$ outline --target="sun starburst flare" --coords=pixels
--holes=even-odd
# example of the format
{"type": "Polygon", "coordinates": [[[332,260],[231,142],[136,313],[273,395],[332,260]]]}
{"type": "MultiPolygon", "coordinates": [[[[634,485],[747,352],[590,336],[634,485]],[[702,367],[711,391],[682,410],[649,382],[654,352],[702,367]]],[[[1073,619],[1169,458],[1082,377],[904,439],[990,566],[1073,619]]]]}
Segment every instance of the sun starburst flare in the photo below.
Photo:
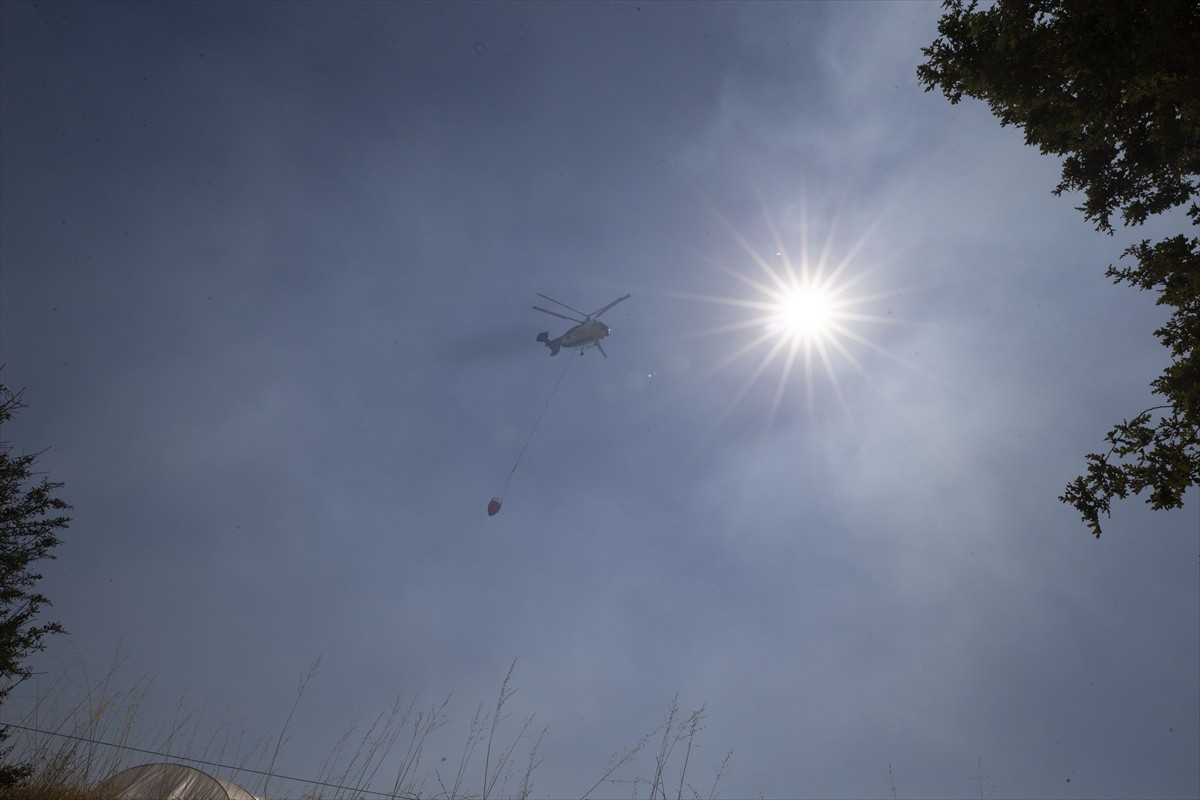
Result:
{"type": "Polygon", "coordinates": [[[870,291],[865,287],[872,272],[856,261],[866,237],[861,238],[841,256],[834,259],[832,230],[817,257],[810,257],[805,225],[800,226],[799,257],[793,260],[768,215],[767,221],[773,241],[772,257],[764,256],[725,220],[721,219],[755,267],[747,272],[699,255],[752,291],[752,296],[689,296],[694,300],[747,310],[746,317],[720,326],[705,333],[739,335],[745,340],[717,366],[721,369],[749,358],[757,362],[724,413],[731,412],[770,369],[779,370],[765,426],[769,427],[781,409],[796,373],[802,374],[807,409],[811,412],[815,405],[816,388],[822,373],[845,412],[850,413],[840,377],[846,365],[864,377],[871,378],[856,352],[873,351],[895,360],[895,356],[864,333],[869,326],[896,323],[894,317],[874,312],[882,300],[896,291],[870,291]]]}

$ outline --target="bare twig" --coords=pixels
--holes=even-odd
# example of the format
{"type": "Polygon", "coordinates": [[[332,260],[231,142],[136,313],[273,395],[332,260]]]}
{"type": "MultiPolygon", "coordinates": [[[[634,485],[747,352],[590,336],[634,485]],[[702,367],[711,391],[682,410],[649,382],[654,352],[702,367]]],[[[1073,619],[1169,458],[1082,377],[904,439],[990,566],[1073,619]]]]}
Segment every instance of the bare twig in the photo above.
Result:
{"type": "MultiPolygon", "coordinates": [[[[300,678],[296,698],[281,730],[270,762],[266,771],[270,774],[274,772],[275,765],[283,744],[286,740],[286,734],[291,721],[307,686],[308,682],[316,676],[323,653],[314,660],[306,673],[300,678]]],[[[270,781],[269,774],[263,786],[263,794],[267,793],[270,781]]]]}

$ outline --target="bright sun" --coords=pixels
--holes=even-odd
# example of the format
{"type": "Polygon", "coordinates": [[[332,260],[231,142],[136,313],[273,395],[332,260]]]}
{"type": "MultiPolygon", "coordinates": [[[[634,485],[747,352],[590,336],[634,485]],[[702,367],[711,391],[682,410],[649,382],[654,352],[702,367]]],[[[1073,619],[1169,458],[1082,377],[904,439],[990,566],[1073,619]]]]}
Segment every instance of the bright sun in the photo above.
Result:
{"type": "Polygon", "coordinates": [[[753,264],[749,272],[706,259],[753,291],[748,297],[692,296],[696,300],[739,308],[748,312],[742,319],[720,326],[711,333],[735,333],[743,341],[719,366],[724,367],[748,358],[758,361],[729,406],[730,411],[775,364],[778,375],[767,423],[768,427],[781,407],[795,373],[803,375],[809,410],[813,408],[818,372],[823,372],[839,402],[846,407],[839,376],[839,364],[846,364],[864,376],[867,372],[856,354],[868,350],[895,357],[862,333],[867,324],[893,323],[893,318],[872,313],[868,310],[884,296],[883,292],[863,292],[863,284],[870,272],[855,263],[861,241],[838,259],[833,257],[832,235],[814,258],[810,256],[803,224],[800,229],[799,255],[793,261],[778,232],[768,218],[773,239],[772,257],[763,257],[741,234],[725,223],[753,264]]]}
{"type": "Polygon", "coordinates": [[[797,285],[780,298],[777,324],[788,331],[794,336],[805,337],[821,335],[831,320],[835,308],[832,299],[818,288],[797,285]]]}

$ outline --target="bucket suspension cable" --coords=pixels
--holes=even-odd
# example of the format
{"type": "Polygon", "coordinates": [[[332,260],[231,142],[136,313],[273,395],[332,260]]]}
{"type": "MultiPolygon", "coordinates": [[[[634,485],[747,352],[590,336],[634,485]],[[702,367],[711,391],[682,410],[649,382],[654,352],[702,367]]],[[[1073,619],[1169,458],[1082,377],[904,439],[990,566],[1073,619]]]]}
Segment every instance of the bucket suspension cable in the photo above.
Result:
{"type": "Polygon", "coordinates": [[[507,491],[514,475],[530,443],[561,383],[574,358],[567,358],[563,369],[545,402],[506,479],[499,495],[492,498],[488,505],[488,516],[493,516],[499,511],[503,501],[502,497],[507,491]]]}

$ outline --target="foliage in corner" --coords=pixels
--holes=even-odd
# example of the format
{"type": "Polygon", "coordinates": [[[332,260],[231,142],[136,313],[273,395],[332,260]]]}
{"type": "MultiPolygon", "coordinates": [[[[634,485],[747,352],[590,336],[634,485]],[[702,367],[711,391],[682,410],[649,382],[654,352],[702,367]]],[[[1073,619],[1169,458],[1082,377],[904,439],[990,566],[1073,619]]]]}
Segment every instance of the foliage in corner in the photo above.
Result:
{"type": "MultiPolygon", "coordinates": [[[[44,648],[44,636],[64,631],[57,622],[38,622],[39,612],[51,602],[35,589],[42,576],[30,569],[36,561],[55,558],[52,550],[60,544],[58,532],[67,527],[70,519],[60,513],[71,507],[55,494],[63,485],[38,476],[34,469],[39,453],[14,455],[9,444],[0,438],[0,705],[16,685],[33,674],[26,661],[31,654],[44,648]]],[[[23,405],[20,392],[14,393],[0,384],[0,430],[23,405]]],[[[0,765],[0,788],[13,785],[28,775],[28,765],[0,765]]],[[[0,728],[0,743],[7,737],[7,729],[0,728]]]]}
{"type": "MultiPolygon", "coordinates": [[[[927,92],[939,88],[952,104],[967,96],[986,102],[1001,124],[1022,127],[1027,144],[1064,160],[1057,193],[1081,191],[1085,202],[1078,208],[1100,231],[1113,234],[1112,218],[1118,211],[1124,226],[1139,226],[1150,217],[1186,206],[1192,226],[1200,226],[1200,209],[1195,202],[1200,172],[1200,5],[1172,0],[1098,3],[1091,0],[1001,0],[981,11],[975,1],[945,0],[937,40],[921,50],[927,60],[916,71],[927,92]]],[[[1179,235],[1154,243],[1146,239],[1122,253],[1136,265],[1107,268],[1115,282],[1158,293],[1157,303],[1171,308],[1169,321],[1154,333],[1171,352],[1172,362],[1150,386],[1165,402],[1115,426],[1106,437],[1111,446],[1106,453],[1087,455],[1087,471],[1069,484],[1059,499],[1075,507],[1096,537],[1101,536],[1100,514],[1109,515],[1111,499],[1149,491],[1147,501],[1155,510],[1181,507],[1188,487],[1200,485],[1200,236],[1179,235]]]]}

